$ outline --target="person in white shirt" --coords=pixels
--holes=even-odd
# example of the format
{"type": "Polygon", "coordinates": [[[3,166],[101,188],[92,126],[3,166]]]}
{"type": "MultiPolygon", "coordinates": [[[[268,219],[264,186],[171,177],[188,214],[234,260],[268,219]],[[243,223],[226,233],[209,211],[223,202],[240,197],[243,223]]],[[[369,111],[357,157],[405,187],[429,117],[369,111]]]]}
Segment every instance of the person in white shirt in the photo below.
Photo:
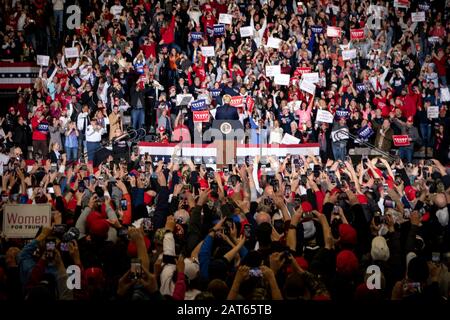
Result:
{"type": "Polygon", "coordinates": [[[102,135],[106,132],[104,128],[100,126],[97,122],[97,119],[93,118],[90,123],[86,130],[86,142],[88,157],[88,161],[93,161],[94,159],[95,153],[100,149],[101,145],[101,143],[102,135]]]}
{"type": "Polygon", "coordinates": [[[77,119],[77,127],[79,131],[79,140],[78,138],[79,146],[79,153],[77,153],[81,155],[87,150],[87,145],[85,137],[86,137],[86,130],[89,125],[89,109],[88,105],[83,105],[81,112],[78,116],[77,119]]]}
{"type": "Polygon", "coordinates": [[[121,13],[123,9],[123,7],[120,2],[120,0],[115,0],[115,4],[110,8],[110,13],[116,17],[116,18],[120,17],[121,13]]]}
{"type": "Polygon", "coordinates": [[[278,120],[276,120],[272,123],[274,124],[270,133],[269,144],[280,144],[282,139],[283,134],[283,130],[280,126],[278,120]]]}
{"type": "Polygon", "coordinates": [[[60,37],[63,31],[63,26],[64,6],[65,0],[52,0],[54,16],[55,24],[55,31],[58,39],[60,39],[60,37]]]}

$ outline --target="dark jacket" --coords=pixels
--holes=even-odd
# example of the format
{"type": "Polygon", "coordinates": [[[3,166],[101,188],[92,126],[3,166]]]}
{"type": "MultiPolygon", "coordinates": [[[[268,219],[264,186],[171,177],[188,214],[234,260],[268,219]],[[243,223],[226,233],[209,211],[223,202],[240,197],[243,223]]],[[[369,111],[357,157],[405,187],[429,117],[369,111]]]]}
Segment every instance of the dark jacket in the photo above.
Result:
{"type": "Polygon", "coordinates": [[[136,90],[136,86],[133,86],[130,91],[130,104],[133,108],[137,108],[136,107],[139,99],[144,109],[145,107],[145,97],[149,90],[149,89],[140,90],[136,90]]]}
{"type": "Polygon", "coordinates": [[[224,105],[217,108],[215,119],[218,120],[239,120],[239,115],[236,108],[231,106],[227,104],[224,104],[224,105]]]}

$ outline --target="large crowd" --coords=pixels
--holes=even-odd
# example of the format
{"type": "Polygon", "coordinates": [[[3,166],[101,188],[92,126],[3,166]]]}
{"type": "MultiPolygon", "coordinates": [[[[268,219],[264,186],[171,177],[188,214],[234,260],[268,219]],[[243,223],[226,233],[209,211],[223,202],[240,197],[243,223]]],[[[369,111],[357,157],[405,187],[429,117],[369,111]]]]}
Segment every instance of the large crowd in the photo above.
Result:
{"type": "Polygon", "coordinates": [[[450,20],[446,1],[368,1],[364,0],[268,1],[136,1],[2,0],[0,11],[0,59],[36,63],[36,55],[49,55],[49,65],[40,65],[33,87],[17,89],[17,97],[0,119],[1,226],[6,204],[47,204],[51,206],[52,226],[40,228],[33,240],[15,239],[0,235],[0,299],[55,300],[159,300],[163,299],[186,300],[412,300],[447,301],[450,281],[450,174],[448,170],[450,138],[449,49],[450,20]],[[302,143],[318,143],[320,155],[255,156],[217,170],[185,157],[172,156],[166,163],[149,154],[141,154],[130,141],[131,131],[145,130],[143,139],[160,142],[212,142],[204,134],[216,120],[237,120],[248,133],[243,143],[279,145],[288,134],[302,143]],[[188,94],[205,106],[209,119],[199,122],[192,103],[178,104],[179,96],[188,94]],[[82,23],[74,29],[68,28],[66,7],[79,5],[82,23]],[[68,268],[73,265],[81,268],[81,287],[67,288],[68,268]],[[349,150],[368,146],[381,156],[348,157],[349,150]],[[289,75],[288,85],[267,74],[267,66],[279,66],[280,73],[289,75]],[[318,73],[312,93],[306,80],[307,73],[318,73]],[[318,121],[318,112],[328,111],[332,121],[318,121]],[[112,146],[112,153],[97,157],[104,146],[112,146]],[[338,37],[327,34],[331,26],[340,28],[338,37]],[[78,57],[67,58],[68,48],[76,48],[78,57]],[[407,143],[399,145],[393,137],[406,136],[407,143]],[[373,266],[379,281],[371,286],[373,266]],[[241,28],[249,26],[253,31],[247,37],[241,28]],[[424,12],[425,20],[416,19],[416,12],[424,12]],[[356,49],[356,57],[343,58],[356,49]],[[213,57],[203,48],[212,46],[213,57]],[[356,39],[354,30],[363,30],[356,39]]]}

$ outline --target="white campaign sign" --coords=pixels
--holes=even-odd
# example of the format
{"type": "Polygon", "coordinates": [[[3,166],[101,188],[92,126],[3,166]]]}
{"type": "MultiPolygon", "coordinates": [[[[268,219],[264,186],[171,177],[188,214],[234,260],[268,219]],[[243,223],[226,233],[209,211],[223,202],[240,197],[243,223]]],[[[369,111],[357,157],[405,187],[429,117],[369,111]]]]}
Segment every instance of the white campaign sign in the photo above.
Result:
{"type": "Polygon", "coordinates": [[[415,12],[411,13],[411,18],[412,22],[424,22],[425,20],[425,12],[423,11],[419,12],[415,12]]]}
{"type": "Polygon", "coordinates": [[[300,139],[296,138],[296,137],[291,135],[287,133],[282,137],[281,144],[288,144],[286,145],[293,144],[298,144],[300,143],[300,139]]]}
{"type": "Polygon", "coordinates": [[[318,72],[314,72],[312,73],[303,73],[302,76],[302,80],[309,82],[313,84],[319,82],[319,74],[318,72]]]}
{"type": "Polygon", "coordinates": [[[329,123],[333,123],[333,119],[334,119],[333,115],[328,111],[319,109],[317,113],[316,122],[322,122],[329,123]]]}
{"type": "Polygon", "coordinates": [[[37,65],[44,66],[48,66],[49,64],[49,59],[50,57],[46,55],[37,55],[37,65]]]}
{"type": "Polygon", "coordinates": [[[340,37],[341,35],[341,29],[338,27],[334,27],[328,26],[327,29],[327,37],[340,37]]]}
{"type": "Polygon", "coordinates": [[[247,27],[241,27],[240,30],[240,34],[242,38],[247,37],[252,37],[253,35],[253,27],[249,26],[245,26],[247,27]]]}
{"type": "Polygon", "coordinates": [[[222,24],[232,24],[232,15],[228,14],[221,13],[219,16],[219,20],[218,22],[222,24]]]}
{"type": "Polygon", "coordinates": [[[300,84],[300,89],[308,93],[313,94],[315,93],[316,85],[307,81],[303,80],[300,84]]]}
{"type": "Polygon", "coordinates": [[[215,55],[215,51],[213,46],[204,46],[206,47],[201,47],[201,51],[204,56],[209,57],[214,57],[215,55]]]}
{"type": "Polygon", "coordinates": [[[439,107],[437,106],[429,106],[427,109],[427,117],[431,119],[438,118],[439,116],[439,107]]]}
{"type": "Polygon", "coordinates": [[[446,88],[441,88],[441,101],[445,102],[450,101],[450,92],[448,87],[446,88]]]}
{"type": "Polygon", "coordinates": [[[277,49],[279,49],[280,45],[282,41],[281,39],[273,37],[269,37],[267,43],[267,47],[277,49]]]}
{"type": "Polygon", "coordinates": [[[349,60],[356,58],[357,53],[356,50],[357,49],[352,49],[348,50],[343,50],[342,52],[342,56],[344,61],[349,60]]]}
{"type": "Polygon", "coordinates": [[[44,204],[40,205],[24,204],[8,204],[4,206],[3,223],[3,233],[10,238],[29,238],[27,239],[35,238],[39,228],[42,227],[49,227],[51,224],[51,206],[44,204]]]}
{"type": "Polygon", "coordinates": [[[192,95],[193,94],[177,94],[176,97],[176,105],[178,106],[182,105],[186,105],[186,106],[194,99],[192,95]]]}
{"type": "Polygon", "coordinates": [[[68,48],[65,48],[65,57],[68,58],[77,58],[79,56],[78,49],[77,47],[72,47],[68,48]]]}
{"type": "Polygon", "coordinates": [[[273,65],[269,66],[266,66],[265,68],[266,76],[269,77],[273,77],[278,74],[281,74],[281,66],[279,65],[273,65]]]}
{"type": "Polygon", "coordinates": [[[280,85],[290,86],[289,85],[290,79],[290,75],[288,74],[282,74],[280,73],[275,75],[274,80],[275,84],[280,85]]]}

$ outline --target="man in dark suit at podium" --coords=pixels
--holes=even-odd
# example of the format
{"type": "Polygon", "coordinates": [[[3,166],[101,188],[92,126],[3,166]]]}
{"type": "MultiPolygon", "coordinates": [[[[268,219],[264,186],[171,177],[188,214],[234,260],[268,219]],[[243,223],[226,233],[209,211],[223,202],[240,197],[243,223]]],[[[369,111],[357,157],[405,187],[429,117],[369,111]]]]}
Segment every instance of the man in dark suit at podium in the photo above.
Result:
{"type": "Polygon", "coordinates": [[[215,118],[217,120],[239,120],[239,115],[237,109],[229,104],[231,101],[231,96],[229,95],[224,95],[222,99],[223,103],[223,105],[219,107],[217,107],[215,118]]]}

